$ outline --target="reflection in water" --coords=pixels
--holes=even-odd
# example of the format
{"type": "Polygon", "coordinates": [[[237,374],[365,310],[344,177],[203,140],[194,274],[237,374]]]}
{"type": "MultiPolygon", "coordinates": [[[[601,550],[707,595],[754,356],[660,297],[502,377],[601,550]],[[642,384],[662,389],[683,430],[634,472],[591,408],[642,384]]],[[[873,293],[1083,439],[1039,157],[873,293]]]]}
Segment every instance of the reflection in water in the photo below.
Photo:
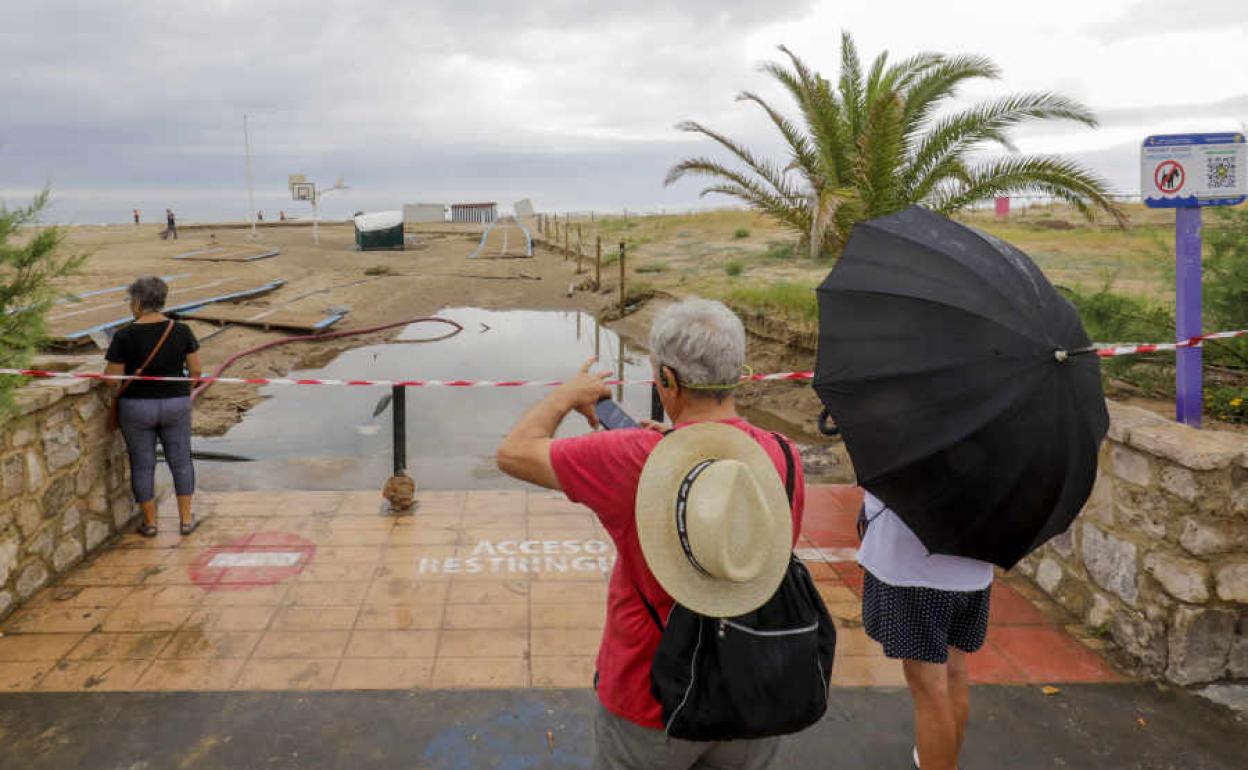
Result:
{"type": "MultiPolygon", "coordinates": [[[[347,488],[378,489],[390,474],[392,435],[390,394],[383,388],[272,386],[262,391],[268,398],[223,437],[197,439],[197,448],[252,457],[257,463],[199,464],[203,488],[347,488]]],[[[348,350],[320,369],[291,372],[290,377],[326,378],[542,380],[566,378],[591,355],[599,355],[601,365],[628,379],[647,379],[652,375],[645,354],[630,353],[618,335],[580,312],[508,311],[454,308],[438,313],[464,325],[463,334],[431,344],[409,344],[430,333],[429,327],[411,326],[391,343],[348,350]]],[[[522,413],[547,391],[541,388],[411,388],[407,394],[407,471],[425,488],[489,488],[518,485],[496,470],[493,455],[502,436],[522,413]]],[[[618,388],[625,410],[638,419],[649,414],[649,387],[618,388]]],[[[584,419],[574,414],[564,421],[559,436],[578,435],[589,431],[584,419]]]]}

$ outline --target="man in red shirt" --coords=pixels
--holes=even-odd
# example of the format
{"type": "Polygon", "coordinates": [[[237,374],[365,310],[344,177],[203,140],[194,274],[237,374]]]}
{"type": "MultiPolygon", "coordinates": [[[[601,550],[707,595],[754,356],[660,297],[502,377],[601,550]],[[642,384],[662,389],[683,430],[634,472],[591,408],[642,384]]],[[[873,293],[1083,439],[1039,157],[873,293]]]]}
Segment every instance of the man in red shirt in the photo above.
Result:
{"type": "MultiPolygon", "coordinates": [[[[637,536],[635,502],[641,470],[666,429],[653,423],[638,429],[600,431],[574,438],[552,439],[559,425],[570,412],[579,411],[596,428],[595,403],[609,396],[605,373],[591,373],[592,358],[576,375],[529,410],[505,438],[496,455],[499,468],[518,479],[565,492],[568,498],[592,509],[614,541],[618,556],[609,582],[606,623],[597,659],[596,688],[601,705],[595,724],[595,770],[684,770],[688,768],[727,768],[757,770],[770,766],[778,747],[778,739],[700,743],[667,738],[659,702],[651,695],[650,670],[660,635],[639,591],[664,619],[674,603],[646,565],[637,536]]],[[[751,425],[736,413],[733,393],[744,367],[745,333],[739,318],[722,303],[690,298],[665,309],[654,319],[649,338],[652,365],[662,405],[676,428],[699,422],[720,422],[745,432],[764,449],[782,478],[786,467],[783,451],[774,435],[751,425]]],[[[799,462],[792,508],[794,542],[800,533],[805,484],[799,462]]]]}

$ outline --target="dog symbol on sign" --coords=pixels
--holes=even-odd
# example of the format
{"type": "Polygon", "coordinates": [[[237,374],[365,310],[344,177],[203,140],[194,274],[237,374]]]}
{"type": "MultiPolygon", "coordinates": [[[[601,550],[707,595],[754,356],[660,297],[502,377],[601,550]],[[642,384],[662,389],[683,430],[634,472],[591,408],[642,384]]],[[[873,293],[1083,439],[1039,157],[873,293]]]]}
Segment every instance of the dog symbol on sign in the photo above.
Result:
{"type": "Polygon", "coordinates": [[[1162,193],[1169,194],[1177,193],[1183,187],[1185,180],[1185,173],[1182,166],[1175,160],[1167,160],[1157,166],[1154,176],[1156,186],[1162,193]]]}

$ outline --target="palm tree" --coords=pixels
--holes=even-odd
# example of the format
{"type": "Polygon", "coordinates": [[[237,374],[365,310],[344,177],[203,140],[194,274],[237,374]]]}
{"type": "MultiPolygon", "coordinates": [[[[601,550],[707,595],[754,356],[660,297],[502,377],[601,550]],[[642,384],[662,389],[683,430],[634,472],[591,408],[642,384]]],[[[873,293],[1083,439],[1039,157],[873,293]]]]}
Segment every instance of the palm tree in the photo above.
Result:
{"type": "Polygon", "coordinates": [[[1074,100],[1050,92],[1011,95],[950,113],[941,109],[963,82],[979,78],[997,79],[1001,73],[992,61],[982,56],[923,53],[892,65],[883,51],[865,73],[851,35],[842,33],[841,75],[835,86],[786,47],[779,47],[789,63],[766,62],[761,69],[776,79],[797,103],[802,121],[794,122],[754,92],[741,92],[736,99],[759,105],[783,137],[789,156],[783,164],[757,156],[746,147],[704,125],[691,121],[678,124],[680,130],[704,135],[728,150],[745,168],[729,166],[704,156],[681,161],[668,172],[666,186],[690,175],[712,180],[702,193],[732,195],[801,233],[813,256],[839,254],[855,222],[892,213],[917,202],[947,215],[994,196],[1034,192],[1065,201],[1089,219],[1099,209],[1125,225],[1125,215],[1108,196],[1103,180],[1078,164],[1058,157],[1019,155],[1006,132],[1026,121],[1060,119],[1095,127],[1098,123],[1089,109],[1074,100]],[[1012,153],[996,158],[971,157],[972,153],[996,145],[1012,153]]]}

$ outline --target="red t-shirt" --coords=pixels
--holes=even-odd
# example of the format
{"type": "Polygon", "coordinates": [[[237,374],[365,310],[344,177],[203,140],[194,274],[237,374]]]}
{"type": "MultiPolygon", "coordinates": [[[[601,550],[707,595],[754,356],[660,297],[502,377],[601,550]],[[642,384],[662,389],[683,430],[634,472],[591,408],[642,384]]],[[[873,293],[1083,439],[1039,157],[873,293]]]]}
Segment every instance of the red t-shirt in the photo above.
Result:
{"type": "MultiPolygon", "coordinates": [[[[662,729],[661,706],[652,696],[650,681],[651,662],[661,635],[637,592],[639,587],[662,617],[666,617],[673,602],[650,571],[641,552],[635,525],[635,501],[640,475],[648,455],[663,436],[646,428],[598,432],[554,441],[551,447],[551,464],[567,497],[592,509],[614,541],[618,556],[609,581],[606,621],[596,665],[598,676],[597,690],[600,701],[610,712],[646,727],[662,729]]],[[[723,421],[750,434],[767,451],[783,481],[786,465],[783,452],[772,435],[739,418],[723,421]]],[[[796,448],[789,441],[795,464],[796,480],[792,512],[794,544],[800,532],[804,502],[804,478],[796,448]]]]}

